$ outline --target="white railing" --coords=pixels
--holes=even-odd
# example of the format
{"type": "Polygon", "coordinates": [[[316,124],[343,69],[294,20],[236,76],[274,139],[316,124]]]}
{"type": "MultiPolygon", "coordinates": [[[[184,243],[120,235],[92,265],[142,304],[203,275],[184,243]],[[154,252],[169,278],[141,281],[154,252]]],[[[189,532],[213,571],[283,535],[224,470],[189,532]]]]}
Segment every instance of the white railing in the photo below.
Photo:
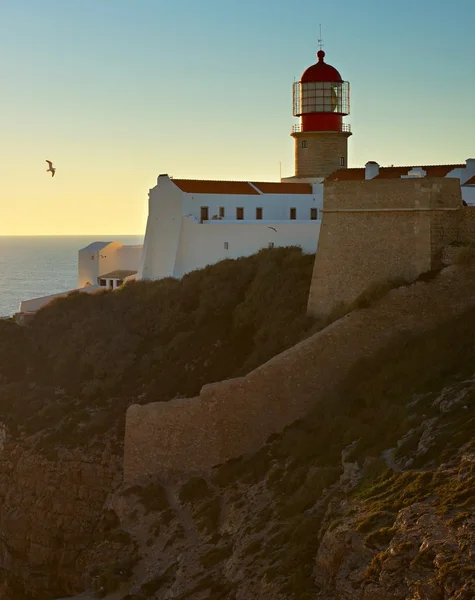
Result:
{"type": "MultiPolygon", "coordinates": [[[[350,124],[342,124],[341,127],[335,129],[329,130],[327,131],[347,132],[351,132],[351,128],[350,124]]],[[[292,133],[296,133],[301,132],[303,131],[302,126],[301,124],[296,124],[292,126],[292,133]]],[[[327,130],[323,130],[321,131],[325,131],[327,130]]]]}

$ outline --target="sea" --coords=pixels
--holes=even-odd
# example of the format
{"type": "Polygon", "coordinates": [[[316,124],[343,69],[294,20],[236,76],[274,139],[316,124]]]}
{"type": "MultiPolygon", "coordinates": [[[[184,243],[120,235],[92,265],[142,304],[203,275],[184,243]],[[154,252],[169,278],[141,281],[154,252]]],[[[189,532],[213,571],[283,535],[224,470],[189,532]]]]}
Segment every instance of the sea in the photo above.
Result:
{"type": "Polygon", "coordinates": [[[18,311],[20,301],[66,291],[77,288],[78,264],[78,251],[94,241],[118,241],[128,245],[143,244],[143,236],[108,235],[104,236],[97,235],[83,236],[0,236],[0,317],[8,317],[18,311]]]}

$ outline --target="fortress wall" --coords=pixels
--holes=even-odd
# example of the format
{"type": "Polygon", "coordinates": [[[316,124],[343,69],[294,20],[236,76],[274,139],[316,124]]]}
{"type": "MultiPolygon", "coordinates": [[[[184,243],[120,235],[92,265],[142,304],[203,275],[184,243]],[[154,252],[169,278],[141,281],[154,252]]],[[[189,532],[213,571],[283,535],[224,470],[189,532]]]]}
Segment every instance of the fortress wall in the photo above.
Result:
{"type": "Polygon", "coordinates": [[[418,333],[433,327],[475,303],[475,270],[464,268],[462,278],[458,267],[449,267],[436,279],[428,283],[421,282],[391,291],[381,300],[367,309],[355,311],[299,344],[272,359],[245,377],[228,380],[204,386],[198,397],[144,405],[133,405],[127,410],[124,455],[124,480],[129,483],[155,473],[200,472],[228,459],[258,450],[272,433],[279,432],[286,426],[305,415],[319,399],[334,393],[349,371],[362,357],[375,355],[390,342],[395,332],[418,333]]]}
{"type": "Polygon", "coordinates": [[[460,224],[459,229],[460,227],[460,242],[465,243],[475,243],[475,207],[469,207],[464,207],[461,211],[460,224]]]}
{"type": "Polygon", "coordinates": [[[459,241],[460,237],[460,224],[462,213],[462,208],[455,211],[436,211],[431,214],[431,251],[432,261],[431,268],[437,268],[442,266],[442,257],[443,249],[453,243],[459,241]]]}
{"type": "Polygon", "coordinates": [[[332,182],[325,184],[325,203],[308,304],[309,313],[316,316],[327,315],[341,305],[349,305],[362,293],[374,284],[401,279],[408,281],[416,279],[418,275],[439,265],[442,248],[458,238],[458,215],[461,209],[460,187],[456,179],[425,178],[421,179],[391,179],[332,182]]]}

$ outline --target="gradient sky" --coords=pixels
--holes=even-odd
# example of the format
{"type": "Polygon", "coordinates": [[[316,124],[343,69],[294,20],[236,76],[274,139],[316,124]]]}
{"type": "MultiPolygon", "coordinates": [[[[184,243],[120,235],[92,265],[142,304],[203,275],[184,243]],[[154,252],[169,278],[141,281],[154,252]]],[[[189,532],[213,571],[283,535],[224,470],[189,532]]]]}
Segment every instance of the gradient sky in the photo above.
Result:
{"type": "Polygon", "coordinates": [[[280,160],[283,175],[293,175],[291,84],[315,59],[321,22],[327,59],[351,84],[351,124],[354,135],[349,140],[349,166],[360,166],[372,159],[383,165],[456,163],[475,156],[475,38],[473,31],[475,4],[472,0],[340,0],[336,2],[313,0],[134,0],[4,0],[0,7],[0,44],[2,87],[0,98],[0,235],[107,234],[143,233],[147,210],[147,194],[161,172],[184,178],[278,180],[280,160]],[[58,170],[53,180],[46,172],[45,158],[53,160],[58,170]]]}

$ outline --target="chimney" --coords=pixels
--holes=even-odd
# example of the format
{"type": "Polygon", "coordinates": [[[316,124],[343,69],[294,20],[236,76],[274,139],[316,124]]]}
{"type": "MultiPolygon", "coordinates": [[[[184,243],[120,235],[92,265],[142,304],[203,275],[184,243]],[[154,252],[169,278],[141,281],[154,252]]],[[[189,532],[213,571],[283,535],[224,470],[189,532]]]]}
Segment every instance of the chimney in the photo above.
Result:
{"type": "Polygon", "coordinates": [[[466,168],[470,175],[475,174],[475,158],[470,158],[466,159],[466,168]]]}
{"type": "Polygon", "coordinates": [[[379,164],[374,161],[370,161],[366,163],[365,168],[365,179],[368,180],[372,179],[378,175],[379,173],[379,164]]]}

